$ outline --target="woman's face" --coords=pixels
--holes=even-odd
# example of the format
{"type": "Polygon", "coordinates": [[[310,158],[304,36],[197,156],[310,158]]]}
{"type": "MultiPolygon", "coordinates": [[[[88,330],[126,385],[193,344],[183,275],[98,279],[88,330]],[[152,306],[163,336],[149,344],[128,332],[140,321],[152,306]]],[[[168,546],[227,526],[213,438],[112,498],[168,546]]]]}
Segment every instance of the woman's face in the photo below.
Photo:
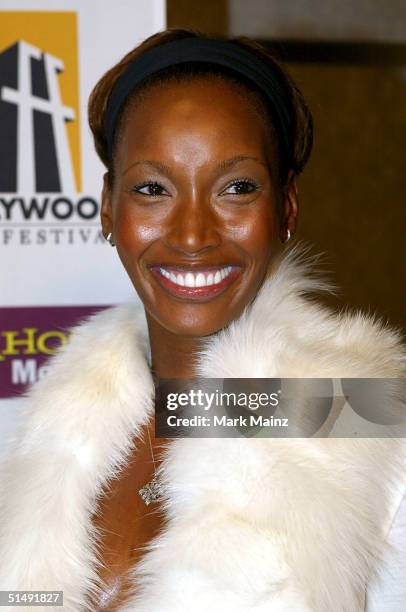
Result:
{"type": "Polygon", "coordinates": [[[177,335],[205,336],[216,332],[237,318],[258,293],[270,264],[280,250],[288,228],[293,232],[297,213],[296,186],[292,180],[284,197],[278,188],[276,151],[262,117],[248,96],[244,96],[236,86],[214,77],[206,77],[190,82],[169,83],[149,89],[141,99],[129,109],[116,150],[114,185],[110,191],[105,177],[102,206],[102,221],[104,233],[112,232],[119,256],[145,308],[149,321],[177,335]]]}

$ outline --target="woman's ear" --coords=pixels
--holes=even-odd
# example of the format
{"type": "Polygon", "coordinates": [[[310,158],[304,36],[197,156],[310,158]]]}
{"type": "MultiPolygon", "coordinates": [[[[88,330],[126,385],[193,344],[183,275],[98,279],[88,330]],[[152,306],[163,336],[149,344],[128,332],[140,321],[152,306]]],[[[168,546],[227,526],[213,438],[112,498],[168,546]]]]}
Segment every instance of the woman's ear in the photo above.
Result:
{"type": "Polygon", "coordinates": [[[101,200],[101,209],[100,213],[103,234],[106,238],[113,230],[112,203],[112,198],[111,187],[109,179],[109,174],[110,173],[106,172],[103,177],[103,186],[101,200]]]}
{"type": "Polygon", "coordinates": [[[281,241],[285,242],[287,239],[289,229],[289,236],[293,236],[296,230],[297,220],[299,209],[298,190],[295,173],[290,169],[284,189],[281,220],[281,241]]]}

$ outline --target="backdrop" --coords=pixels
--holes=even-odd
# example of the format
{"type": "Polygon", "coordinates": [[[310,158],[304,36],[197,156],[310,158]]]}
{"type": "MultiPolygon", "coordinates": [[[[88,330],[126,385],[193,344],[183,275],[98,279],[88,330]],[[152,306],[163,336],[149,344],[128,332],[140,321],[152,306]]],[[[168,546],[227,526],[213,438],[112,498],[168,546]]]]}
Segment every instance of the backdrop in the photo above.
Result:
{"type": "Polygon", "coordinates": [[[103,168],[94,151],[86,116],[89,93],[100,76],[127,52],[149,35],[165,27],[165,0],[31,0],[30,0],[0,0],[0,273],[1,286],[0,327],[0,440],[13,430],[21,403],[21,394],[27,386],[46,374],[46,360],[67,337],[67,329],[81,318],[100,308],[136,297],[114,251],[105,241],[101,233],[99,214],[103,168]]]}

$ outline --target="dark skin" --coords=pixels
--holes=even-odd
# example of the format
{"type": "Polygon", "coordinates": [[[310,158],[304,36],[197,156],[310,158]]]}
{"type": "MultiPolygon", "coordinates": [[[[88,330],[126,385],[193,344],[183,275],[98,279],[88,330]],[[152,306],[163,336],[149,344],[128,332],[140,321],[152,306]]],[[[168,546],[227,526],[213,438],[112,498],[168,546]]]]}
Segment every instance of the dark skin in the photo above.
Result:
{"type": "Polygon", "coordinates": [[[215,333],[238,317],[257,294],[270,264],[278,254],[288,229],[294,234],[298,212],[297,189],[291,173],[283,194],[278,182],[278,164],[276,147],[269,134],[263,118],[247,96],[234,85],[212,76],[193,81],[152,87],[130,111],[116,151],[114,186],[109,188],[106,175],[103,192],[101,217],[104,235],[111,232],[121,260],[145,308],[150,337],[153,369],[158,377],[188,377],[193,375],[190,357],[198,351],[204,337],[215,333]],[[240,274],[224,293],[203,303],[176,299],[163,289],[147,266],[161,263],[202,266],[235,264],[241,267],[240,274]]]}
{"type": "MultiPolygon", "coordinates": [[[[252,97],[235,85],[215,77],[201,77],[195,80],[151,87],[128,111],[115,153],[114,182],[111,188],[106,174],[104,182],[101,217],[104,236],[111,232],[120,258],[145,308],[150,340],[153,374],[155,378],[181,378],[194,376],[191,357],[198,352],[205,337],[214,334],[237,318],[258,293],[270,265],[280,252],[288,228],[294,234],[298,212],[297,187],[291,172],[284,190],[279,186],[277,148],[263,116],[252,101],[252,97]],[[149,268],[151,264],[214,266],[238,265],[238,274],[223,293],[198,302],[173,296],[158,282],[149,268]]],[[[126,583],[123,575],[139,558],[140,550],[163,526],[158,503],[145,507],[136,491],[153,477],[153,466],[148,439],[146,435],[143,441],[137,441],[137,448],[122,475],[112,483],[108,495],[101,503],[94,523],[105,534],[100,555],[107,568],[99,574],[108,585],[118,583],[118,590],[108,601],[92,608],[114,610],[125,598],[126,583]]],[[[155,439],[152,422],[149,427],[155,462],[159,464],[162,441],[155,439]]]]}

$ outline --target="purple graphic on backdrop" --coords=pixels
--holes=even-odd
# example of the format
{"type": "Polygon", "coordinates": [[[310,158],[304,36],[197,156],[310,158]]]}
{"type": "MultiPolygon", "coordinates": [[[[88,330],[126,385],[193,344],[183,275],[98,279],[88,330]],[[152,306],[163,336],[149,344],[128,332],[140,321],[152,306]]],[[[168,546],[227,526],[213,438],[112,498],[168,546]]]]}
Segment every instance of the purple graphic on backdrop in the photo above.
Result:
{"type": "Polygon", "coordinates": [[[70,328],[91,314],[108,307],[107,306],[52,306],[12,307],[0,308],[0,399],[8,398],[17,396],[22,393],[32,384],[47,374],[47,360],[54,354],[57,348],[68,341],[70,328]]]}

